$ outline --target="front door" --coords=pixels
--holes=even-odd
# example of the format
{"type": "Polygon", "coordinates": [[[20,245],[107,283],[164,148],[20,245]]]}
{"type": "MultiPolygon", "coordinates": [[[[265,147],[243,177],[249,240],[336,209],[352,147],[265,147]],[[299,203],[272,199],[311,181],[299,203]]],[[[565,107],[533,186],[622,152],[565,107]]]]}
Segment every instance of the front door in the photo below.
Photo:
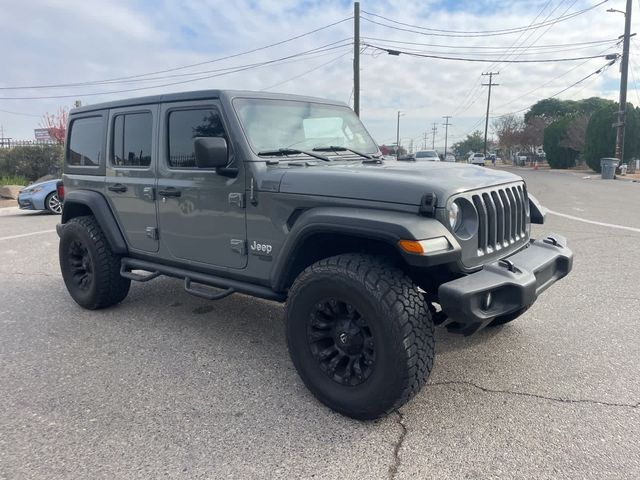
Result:
{"type": "Polygon", "coordinates": [[[218,100],[168,103],[161,106],[161,128],[160,157],[157,188],[160,238],[163,255],[173,259],[185,260],[208,266],[237,269],[244,268],[247,262],[246,249],[246,227],[243,197],[244,191],[244,174],[242,162],[236,158],[224,124],[218,100]],[[229,164],[239,168],[238,174],[234,177],[220,175],[215,169],[196,168],[194,149],[195,137],[226,137],[229,148],[229,164]]]}
{"type": "Polygon", "coordinates": [[[106,194],[130,249],[146,252],[157,252],[159,248],[155,197],[154,193],[157,146],[155,132],[158,119],[158,105],[146,107],[133,107],[111,110],[109,117],[106,180],[106,194]]]}

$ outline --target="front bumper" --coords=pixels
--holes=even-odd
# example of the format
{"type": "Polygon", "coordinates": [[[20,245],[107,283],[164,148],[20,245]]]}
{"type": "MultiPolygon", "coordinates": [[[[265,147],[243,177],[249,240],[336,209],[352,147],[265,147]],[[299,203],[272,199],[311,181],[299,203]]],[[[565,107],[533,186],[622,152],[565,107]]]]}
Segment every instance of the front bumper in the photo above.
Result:
{"type": "Polygon", "coordinates": [[[532,305],[540,294],[554,283],[568,274],[572,270],[573,254],[566,246],[566,239],[559,235],[551,234],[541,240],[532,240],[526,248],[508,257],[487,265],[480,271],[443,284],[438,289],[439,302],[446,317],[444,324],[449,330],[468,335],[482,328],[498,317],[505,317],[527,309],[532,305]]]}
{"type": "Polygon", "coordinates": [[[36,210],[36,208],[31,198],[29,197],[22,197],[19,195],[17,199],[17,202],[20,209],[27,210],[36,210]]]}

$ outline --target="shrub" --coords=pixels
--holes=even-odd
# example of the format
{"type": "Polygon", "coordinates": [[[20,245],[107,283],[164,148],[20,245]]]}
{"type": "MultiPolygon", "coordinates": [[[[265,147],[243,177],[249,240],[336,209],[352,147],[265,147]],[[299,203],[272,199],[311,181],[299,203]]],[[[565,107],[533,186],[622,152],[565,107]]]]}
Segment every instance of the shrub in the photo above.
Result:
{"type": "Polygon", "coordinates": [[[544,133],[544,140],[543,147],[546,154],[547,160],[551,168],[566,169],[575,166],[575,162],[579,152],[570,148],[561,146],[561,144],[566,136],[569,125],[573,120],[572,116],[566,116],[556,121],[545,128],[544,133]]]}
{"type": "MultiPolygon", "coordinates": [[[[593,114],[587,127],[586,134],[584,157],[589,167],[597,172],[601,172],[600,163],[601,158],[611,157],[615,157],[616,129],[611,126],[616,121],[617,103],[600,109],[593,114]]],[[[640,110],[628,103],[627,110],[626,129],[624,147],[624,161],[628,162],[630,158],[637,157],[640,153],[640,110]]]]}
{"type": "Polygon", "coordinates": [[[9,185],[17,185],[26,186],[29,182],[27,178],[20,176],[0,176],[0,186],[9,185]]]}
{"type": "Polygon", "coordinates": [[[13,176],[24,177],[29,181],[34,181],[39,178],[48,174],[59,175],[62,167],[63,153],[63,147],[60,145],[43,145],[41,146],[23,146],[0,150],[0,176],[5,176],[9,177],[13,176]]]}

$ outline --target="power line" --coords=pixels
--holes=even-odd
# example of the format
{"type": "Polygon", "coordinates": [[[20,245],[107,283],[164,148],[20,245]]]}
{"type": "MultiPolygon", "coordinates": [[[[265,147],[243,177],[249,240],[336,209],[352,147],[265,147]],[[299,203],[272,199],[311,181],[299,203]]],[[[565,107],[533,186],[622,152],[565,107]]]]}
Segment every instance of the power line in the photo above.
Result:
{"type": "MultiPolygon", "coordinates": [[[[597,70],[591,73],[556,93],[546,98],[554,98],[560,95],[570,89],[582,83],[588,79],[603,72],[611,66],[616,62],[616,60],[612,60],[597,70]]],[[[525,108],[504,114],[494,116],[494,118],[501,118],[509,115],[513,115],[519,113],[529,110],[530,106],[525,108]]]]}
{"type": "MultiPolygon", "coordinates": [[[[407,52],[416,53],[434,54],[475,55],[479,52],[463,50],[471,47],[438,46],[442,48],[450,48],[446,51],[435,50],[426,50],[408,47],[397,47],[401,42],[397,42],[393,40],[382,40],[377,46],[393,50],[400,48],[407,52]]],[[[509,47],[504,47],[504,51],[489,51],[481,52],[480,55],[491,56],[498,56],[502,57],[506,55],[518,54],[518,56],[523,55],[534,55],[560,53],[571,51],[581,51],[603,45],[601,43],[594,45],[552,50],[548,49],[543,49],[537,50],[529,51],[532,46],[520,47],[526,49],[521,53],[511,51],[509,47]]],[[[617,41],[616,39],[606,42],[610,47],[614,46],[617,41]]],[[[500,59],[495,60],[499,61],[500,59]]]]}
{"type": "Polygon", "coordinates": [[[27,100],[44,99],[67,98],[114,94],[152,89],[193,82],[218,77],[268,65],[281,62],[281,61],[306,55],[310,52],[329,51],[344,47],[346,45],[339,45],[320,50],[317,48],[279,58],[247,65],[239,66],[234,70],[180,81],[157,85],[112,91],[87,93],[77,93],[65,95],[40,96],[24,97],[0,97],[0,100],[27,100]]]}
{"type": "MultiPolygon", "coordinates": [[[[496,108],[500,110],[507,106],[512,104],[517,101],[522,99],[531,94],[549,85],[559,79],[567,75],[573,71],[583,66],[588,63],[592,59],[589,59],[575,66],[563,73],[559,75],[537,87],[524,93],[519,95],[506,103],[505,103],[496,108]]],[[[606,49],[601,52],[601,55],[610,49],[606,49]]]]}
{"type": "Polygon", "coordinates": [[[516,27],[509,29],[478,31],[460,31],[429,28],[410,24],[391,19],[387,17],[363,10],[362,13],[381,19],[394,24],[421,30],[415,31],[386,25],[363,17],[364,20],[389,28],[393,28],[419,34],[426,35],[452,37],[464,37],[493,36],[506,35],[539,28],[548,25],[562,22],[583,14],[588,12],[606,3],[609,0],[603,0],[602,2],[571,14],[561,16],[549,21],[546,20],[538,24],[533,24],[528,26],[516,27]],[[436,32],[434,33],[423,33],[425,32],[436,32]]]}
{"type": "Polygon", "coordinates": [[[269,90],[304,76],[315,71],[320,69],[348,55],[351,51],[350,50],[338,56],[333,58],[327,62],[321,64],[300,74],[265,88],[261,89],[261,91],[269,90]]]}
{"type": "MultiPolygon", "coordinates": [[[[465,102],[466,107],[463,107],[463,111],[456,113],[459,115],[464,112],[470,109],[477,101],[479,97],[476,93],[480,90],[482,81],[479,86],[477,83],[469,92],[468,98],[465,102]]],[[[543,13],[550,4],[552,0],[547,0],[547,1],[540,10],[534,18],[529,25],[534,25],[538,19],[543,13]]],[[[519,36],[511,46],[510,50],[518,46],[518,44],[523,36],[524,36],[525,32],[521,32],[519,36]]],[[[489,66],[489,70],[499,66],[499,64],[494,63],[489,66]]],[[[545,20],[549,18],[552,15],[553,9],[547,16],[545,20]]]]}
{"type": "MultiPolygon", "coordinates": [[[[552,44],[538,45],[536,48],[542,49],[551,48],[574,47],[583,46],[586,48],[588,46],[614,43],[620,40],[616,38],[611,39],[563,44],[552,44]]],[[[449,44],[441,44],[425,43],[404,41],[375,37],[361,37],[362,39],[374,41],[391,42],[401,44],[435,47],[442,47],[453,48],[453,46],[449,44]]],[[[464,46],[459,48],[476,49],[496,49],[501,50],[520,49],[518,48],[527,49],[531,47],[525,45],[508,47],[500,46],[464,46]]]]}
{"type": "MultiPolygon", "coordinates": [[[[97,81],[88,85],[87,82],[83,82],[75,84],[61,84],[54,86],[42,86],[36,88],[52,88],[80,86],[90,86],[135,83],[141,82],[144,83],[175,78],[179,78],[227,71],[236,70],[240,66],[233,66],[231,67],[226,67],[209,70],[202,70],[194,72],[174,74],[148,78],[140,78],[117,81],[97,81]]],[[[306,54],[307,58],[314,58],[332,53],[330,49],[325,47],[337,45],[337,47],[343,47],[351,45],[351,38],[346,38],[322,46],[310,51],[306,54]]],[[[248,66],[252,65],[259,66],[264,62],[254,62],[256,63],[241,65],[242,66],[248,66]]],[[[283,64],[299,61],[295,59],[293,60],[280,62],[283,64]]]]}
{"type": "Polygon", "coordinates": [[[161,70],[134,75],[100,80],[83,82],[62,84],[41,85],[0,87],[0,90],[29,89],[81,86],[119,81],[172,72],[218,62],[258,52],[270,48],[294,41],[345,22],[351,20],[352,16],[343,19],[290,38],[260,47],[230,55],[192,64],[161,70]]]}
{"type": "MultiPolygon", "coordinates": [[[[413,53],[405,50],[399,50],[389,49],[366,43],[366,45],[372,48],[387,52],[388,53],[397,56],[401,54],[418,57],[446,60],[473,62],[495,62],[495,59],[474,58],[456,57],[437,55],[413,53]]],[[[545,59],[515,60],[502,60],[498,63],[552,63],[574,61],[596,58],[600,57],[602,55],[594,55],[590,56],[585,56],[565,58],[545,59]]]]}

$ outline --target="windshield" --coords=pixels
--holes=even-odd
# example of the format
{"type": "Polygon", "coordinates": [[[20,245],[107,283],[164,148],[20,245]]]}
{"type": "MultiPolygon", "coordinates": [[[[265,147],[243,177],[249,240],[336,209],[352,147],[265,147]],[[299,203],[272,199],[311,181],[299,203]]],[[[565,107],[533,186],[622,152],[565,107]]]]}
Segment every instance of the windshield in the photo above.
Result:
{"type": "Polygon", "coordinates": [[[438,156],[437,152],[433,151],[420,151],[416,153],[415,157],[418,158],[431,158],[438,157],[438,156]]]}
{"type": "Polygon", "coordinates": [[[379,149],[353,111],[347,107],[313,103],[304,101],[295,101],[272,99],[256,99],[240,98],[234,100],[233,105],[251,145],[255,152],[267,151],[294,147],[300,150],[311,150],[317,147],[335,146],[343,147],[365,153],[376,153],[379,149]]]}
{"type": "Polygon", "coordinates": [[[480,153],[476,153],[474,156],[474,157],[479,158],[484,157],[484,154],[480,153]]]}

